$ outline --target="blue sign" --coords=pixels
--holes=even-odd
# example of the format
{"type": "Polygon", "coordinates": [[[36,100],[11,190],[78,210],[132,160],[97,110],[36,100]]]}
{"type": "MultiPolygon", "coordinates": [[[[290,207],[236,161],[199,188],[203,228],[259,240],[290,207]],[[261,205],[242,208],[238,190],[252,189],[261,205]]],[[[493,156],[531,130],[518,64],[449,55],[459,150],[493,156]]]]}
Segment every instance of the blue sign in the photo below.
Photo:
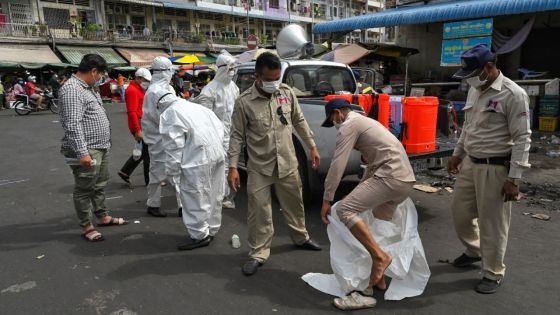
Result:
{"type": "Polygon", "coordinates": [[[443,38],[446,39],[458,38],[471,37],[476,37],[491,36],[493,29],[493,18],[484,19],[465,21],[458,22],[444,23],[443,30],[443,38]]]}
{"type": "Polygon", "coordinates": [[[442,40],[441,66],[461,66],[461,62],[460,57],[463,52],[478,44],[485,44],[489,47],[491,47],[492,37],[471,37],[469,38],[465,38],[442,40]]]}

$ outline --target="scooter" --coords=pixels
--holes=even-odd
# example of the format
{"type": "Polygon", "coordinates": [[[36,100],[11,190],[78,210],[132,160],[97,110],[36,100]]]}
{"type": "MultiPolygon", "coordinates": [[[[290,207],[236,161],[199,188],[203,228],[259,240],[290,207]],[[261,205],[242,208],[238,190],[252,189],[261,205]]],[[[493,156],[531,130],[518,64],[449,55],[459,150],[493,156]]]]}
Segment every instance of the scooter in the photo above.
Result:
{"type": "Polygon", "coordinates": [[[44,108],[38,108],[36,103],[34,100],[30,99],[28,95],[22,94],[16,95],[16,99],[13,105],[13,107],[17,114],[22,116],[30,114],[32,112],[36,112],[49,110],[53,113],[57,114],[58,110],[57,99],[54,98],[52,92],[46,89],[39,95],[43,96],[43,104],[44,108]]]}

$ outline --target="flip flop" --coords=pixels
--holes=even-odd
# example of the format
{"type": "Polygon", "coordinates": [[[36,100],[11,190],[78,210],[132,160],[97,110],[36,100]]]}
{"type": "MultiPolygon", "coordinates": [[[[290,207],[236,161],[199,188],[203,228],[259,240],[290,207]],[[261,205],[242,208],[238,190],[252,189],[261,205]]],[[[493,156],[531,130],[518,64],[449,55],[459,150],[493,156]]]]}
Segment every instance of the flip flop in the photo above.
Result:
{"type": "Polygon", "coordinates": [[[114,217],[107,223],[97,223],[97,226],[103,227],[108,226],[120,225],[124,225],[128,224],[128,221],[127,221],[122,218],[114,218],[114,217]]]}
{"type": "Polygon", "coordinates": [[[357,292],[353,292],[349,295],[344,297],[339,298],[335,298],[333,301],[334,306],[341,310],[355,310],[368,308],[372,308],[376,306],[376,299],[372,297],[368,297],[364,296],[357,292]]]}
{"type": "Polygon", "coordinates": [[[99,242],[104,241],[104,239],[103,235],[94,229],[92,229],[84,233],[82,233],[82,237],[90,242],[99,242]]]}

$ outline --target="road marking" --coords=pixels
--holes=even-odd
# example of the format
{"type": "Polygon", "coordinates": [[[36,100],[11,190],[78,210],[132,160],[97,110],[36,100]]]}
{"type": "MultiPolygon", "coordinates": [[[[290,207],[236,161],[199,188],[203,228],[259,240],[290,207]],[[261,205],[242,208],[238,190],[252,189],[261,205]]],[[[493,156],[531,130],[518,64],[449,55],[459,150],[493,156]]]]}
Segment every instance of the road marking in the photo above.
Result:
{"type": "Polygon", "coordinates": [[[29,290],[37,286],[37,283],[34,281],[29,281],[27,282],[13,285],[1,291],[1,293],[5,293],[7,292],[14,293],[18,293],[24,291],[29,290]]]}
{"type": "Polygon", "coordinates": [[[29,179],[25,179],[21,180],[16,180],[12,181],[6,180],[0,180],[0,186],[12,184],[24,182],[29,181],[29,179]]]}

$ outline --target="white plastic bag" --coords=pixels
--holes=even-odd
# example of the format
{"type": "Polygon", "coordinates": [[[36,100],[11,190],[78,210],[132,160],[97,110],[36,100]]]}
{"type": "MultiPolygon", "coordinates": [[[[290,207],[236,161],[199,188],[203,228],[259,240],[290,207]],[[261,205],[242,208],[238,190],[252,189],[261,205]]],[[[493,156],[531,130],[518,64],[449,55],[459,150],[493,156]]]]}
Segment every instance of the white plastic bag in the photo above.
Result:
{"type": "Polygon", "coordinates": [[[143,146],[142,141],[137,141],[135,144],[135,145],[132,152],[132,156],[135,161],[137,161],[141,158],[143,146]]]}
{"type": "MultiPolygon", "coordinates": [[[[416,209],[413,202],[409,198],[398,206],[391,221],[375,219],[371,210],[360,214],[361,217],[368,226],[370,231],[383,250],[389,254],[393,260],[386,273],[392,280],[385,294],[385,300],[397,300],[422,294],[429,279],[430,273],[421,241],[417,231],[418,219],[416,209]]],[[[331,245],[330,249],[331,263],[334,275],[311,273],[304,275],[302,279],[315,288],[325,293],[336,296],[344,296],[355,290],[362,291],[368,287],[372,262],[370,255],[363,246],[340,221],[336,214],[336,203],[332,208],[329,225],[327,230],[331,245]]]]}

